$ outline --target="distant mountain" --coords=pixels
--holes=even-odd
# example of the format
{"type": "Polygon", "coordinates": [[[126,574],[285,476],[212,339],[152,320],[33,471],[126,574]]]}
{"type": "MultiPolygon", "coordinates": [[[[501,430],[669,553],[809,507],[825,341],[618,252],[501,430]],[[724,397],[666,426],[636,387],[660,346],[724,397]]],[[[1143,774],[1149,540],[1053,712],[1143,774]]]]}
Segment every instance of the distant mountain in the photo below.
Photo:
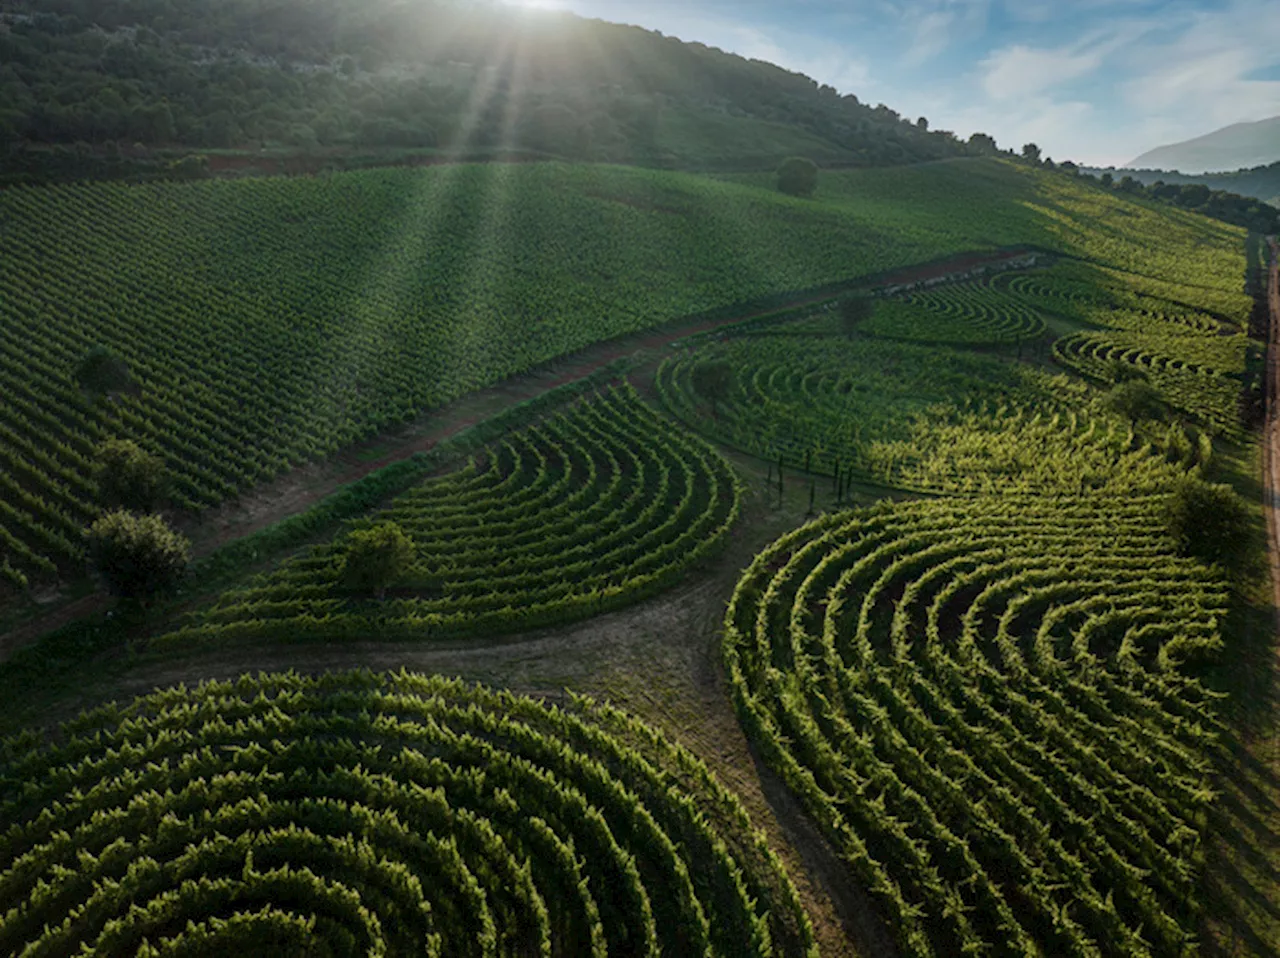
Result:
{"type": "Polygon", "coordinates": [[[1196,138],[1179,143],[1160,147],[1143,154],[1126,164],[1125,168],[1173,170],[1188,174],[1242,170],[1267,165],[1280,160],[1280,116],[1256,122],[1235,124],[1196,138]]]}

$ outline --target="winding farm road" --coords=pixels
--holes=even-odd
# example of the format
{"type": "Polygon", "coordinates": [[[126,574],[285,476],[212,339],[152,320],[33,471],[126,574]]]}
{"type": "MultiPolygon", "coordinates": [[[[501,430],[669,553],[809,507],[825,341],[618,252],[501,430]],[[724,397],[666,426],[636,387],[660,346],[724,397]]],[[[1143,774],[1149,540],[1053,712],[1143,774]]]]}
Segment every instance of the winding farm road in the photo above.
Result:
{"type": "MultiPolygon", "coordinates": [[[[223,545],[302,512],[341,487],[424,450],[491,416],[497,409],[531,399],[552,388],[587,377],[620,358],[641,352],[666,348],[672,341],[771,313],[831,300],[833,293],[799,295],[771,307],[712,320],[686,320],[596,343],[578,352],[552,360],[532,370],[429,411],[414,422],[351,447],[325,461],[300,467],[256,486],[249,494],[203,514],[198,521],[179,525],[193,541],[193,559],[205,557],[223,545]]],[[[105,593],[98,592],[55,605],[0,636],[0,663],[20,648],[61,627],[107,610],[110,600],[105,593]]],[[[1034,251],[1022,247],[962,255],[898,270],[879,279],[871,289],[949,278],[961,279],[974,270],[1015,260],[1034,251]]]]}
{"type": "Polygon", "coordinates": [[[1280,618],[1280,240],[1272,236],[1269,241],[1271,255],[1267,279],[1270,316],[1266,369],[1266,410],[1264,448],[1265,474],[1265,505],[1269,555],[1273,587],[1273,606],[1280,618]]]}

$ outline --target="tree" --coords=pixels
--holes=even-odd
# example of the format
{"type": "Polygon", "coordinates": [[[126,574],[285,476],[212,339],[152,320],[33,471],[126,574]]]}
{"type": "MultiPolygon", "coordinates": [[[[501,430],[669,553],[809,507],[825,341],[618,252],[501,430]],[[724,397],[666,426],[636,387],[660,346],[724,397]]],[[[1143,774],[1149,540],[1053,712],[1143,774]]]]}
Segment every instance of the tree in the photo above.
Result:
{"type": "Polygon", "coordinates": [[[711,403],[713,416],[718,416],[718,403],[728,398],[733,386],[733,370],[727,361],[719,360],[698,365],[693,369],[692,384],[696,393],[711,403]]]}
{"type": "Polygon", "coordinates": [[[778,169],[778,190],[791,196],[809,197],[815,192],[817,184],[818,168],[813,161],[802,157],[790,157],[782,162],[778,169]]]}
{"type": "Polygon", "coordinates": [[[929,127],[929,120],[925,117],[921,116],[916,120],[916,125],[919,130],[928,132],[929,127]]]}
{"type": "Polygon", "coordinates": [[[121,508],[142,512],[153,510],[164,491],[167,479],[163,460],[144,451],[134,441],[123,439],[110,439],[97,446],[93,470],[94,477],[98,483],[100,504],[108,508],[121,508]]]}
{"type": "Polygon", "coordinates": [[[171,529],[160,515],[140,515],[121,510],[106,513],[92,524],[86,534],[87,548],[91,563],[104,580],[109,591],[116,596],[146,604],[155,597],[173,591],[185,573],[189,558],[190,542],[171,529]]]}
{"type": "Polygon", "coordinates": [[[1137,366],[1118,358],[1113,358],[1107,365],[1107,376],[1112,383],[1117,384],[1133,381],[1147,381],[1148,377],[1146,372],[1137,366]]]}
{"type": "Polygon", "coordinates": [[[73,372],[73,378],[80,387],[87,392],[97,395],[104,395],[128,389],[133,383],[127,363],[105,347],[95,346],[81,359],[73,372]]]}
{"type": "Polygon", "coordinates": [[[386,521],[365,529],[355,531],[348,537],[347,548],[339,577],[343,587],[356,593],[373,594],[379,599],[385,598],[386,589],[401,580],[412,566],[416,553],[412,539],[394,522],[386,521]]]}
{"type": "Polygon", "coordinates": [[[1101,174],[1099,181],[1102,186],[1106,188],[1111,188],[1114,180],[1111,172],[1105,172],[1101,174]]]}
{"type": "Polygon", "coordinates": [[[1041,152],[1039,147],[1034,143],[1027,143],[1022,148],[1022,157],[1028,162],[1034,165],[1040,163],[1041,152]]]}
{"type": "Polygon", "coordinates": [[[842,298],[839,302],[838,312],[841,330],[847,338],[851,338],[863,321],[870,318],[874,314],[875,303],[866,295],[852,295],[842,298]]]}
{"type": "Polygon", "coordinates": [[[1209,483],[1201,479],[1188,476],[1179,480],[1170,499],[1168,515],[1168,529],[1180,554],[1234,568],[1248,553],[1246,546],[1252,536],[1252,525],[1248,506],[1229,486],[1209,483]]]}
{"type": "Polygon", "coordinates": [[[976,132],[969,137],[968,145],[977,152],[983,155],[995,155],[999,153],[999,148],[997,142],[994,138],[987,134],[979,132],[976,132]]]}
{"type": "Polygon", "coordinates": [[[1112,410],[1136,422],[1142,420],[1163,418],[1165,410],[1163,401],[1158,392],[1150,383],[1142,379],[1132,379],[1118,384],[1107,393],[1104,402],[1112,410]]]}

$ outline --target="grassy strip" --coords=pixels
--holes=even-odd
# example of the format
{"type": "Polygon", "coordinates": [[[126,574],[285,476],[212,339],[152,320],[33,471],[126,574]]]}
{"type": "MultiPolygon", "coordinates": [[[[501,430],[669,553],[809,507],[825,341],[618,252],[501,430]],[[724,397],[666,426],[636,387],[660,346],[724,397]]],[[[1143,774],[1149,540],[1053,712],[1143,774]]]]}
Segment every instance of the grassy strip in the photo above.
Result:
{"type": "Polygon", "coordinates": [[[465,429],[428,450],[392,464],[340,488],[304,512],[286,518],[255,533],[230,542],[191,566],[179,596],[144,611],[123,602],[105,614],[73,622],[16,651],[0,668],[0,701],[6,704],[0,715],[0,735],[11,733],[25,725],[49,697],[87,679],[86,670],[92,669],[93,680],[124,671],[138,658],[134,651],[106,662],[91,662],[106,653],[121,650],[130,638],[146,634],[198,597],[219,589],[238,577],[248,565],[260,563],[334,531],[343,522],[362,514],[416,484],[430,474],[478,450],[510,430],[532,423],[550,410],[628,372],[633,361],[623,357],[578,380],[557,386],[465,429]]]}

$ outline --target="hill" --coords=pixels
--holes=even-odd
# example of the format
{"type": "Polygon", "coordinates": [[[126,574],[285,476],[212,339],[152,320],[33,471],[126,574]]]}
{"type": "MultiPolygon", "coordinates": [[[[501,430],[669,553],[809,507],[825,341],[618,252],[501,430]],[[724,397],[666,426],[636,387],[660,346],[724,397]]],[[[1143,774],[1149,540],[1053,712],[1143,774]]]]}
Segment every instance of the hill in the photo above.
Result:
{"type": "Polygon", "coordinates": [[[240,151],[252,158],[284,152],[318,154],[341,166],[352,153],[396,151],[452,157],[509,153],[692,169],[762,169],[796,153],[827,166],[887,165],[979,153],[946,132],[929,131],[927,120],[903,118],[885,105],[871,106],[800,74],[651,31],[558,13],[443,0],[406,4],[385,0],[356,4],[340,0],[227,0],[213,5],[191,0],[112,0],[90,5],[67,0],[10,0],[0,11],[0,142],[6,169],[31,174],[57,169],[68,175],[153,172],[188,151],[240,151]]]}
{"type": "Polygon", "coordinates": [[[696,314],[761,308],[797,292],[852,284],[878,273],[959,253],[1022,245],[1051,249],[1127,275],[1129,282],[1240,324],[1244,319],[1242,230],[1111,193],[1074,178],[994,160],[963,161],[825,174],[815,201],[797,200],[776,193],[767,174],[719,182],[694,175],[602,166],[538,164],[379,170],[312,178],[13,189],[0,194],[0,326],[0,385],[7,398],[0,427],[6,493],[1,527],[10,584],[48,579],[81,563],[80,528],[96,511],[91,465],[97,441],[127,435],[163,457],[174,474],[174,503],[193,512],[464,394],[598,341],[696,314]],[[71,378],[77,362],[97,344],[127,361],[138,388],[109,402],[82,395],[71,378]]]}
{"type": "Polygon", "coordinates": [[[1175,171],[1158,169],[1135,169],[1115,170],[1087,169],[1090,174],[1112,173],[1114,177],[1126,175],[1146,186],[1151,186],[1159,182],[1169,185],[1188,186],[1202,186],[1211,191],[1220,191],[1259,199],[1273,206],[1280,207],[1280,160],[1269,165],[1223,173],[1187,174],[1175,171]]]}
{"type": "Polygon", "coordinates": [[[1272,117],[1261,121],[1235,124],[1202,136],[1179,143],[1163,146],[1147,152],[1126,164],[1126,168],[1175,170],[1187,174],[1242,170],[1280,161],[1280,117],[1272,117]]]}

